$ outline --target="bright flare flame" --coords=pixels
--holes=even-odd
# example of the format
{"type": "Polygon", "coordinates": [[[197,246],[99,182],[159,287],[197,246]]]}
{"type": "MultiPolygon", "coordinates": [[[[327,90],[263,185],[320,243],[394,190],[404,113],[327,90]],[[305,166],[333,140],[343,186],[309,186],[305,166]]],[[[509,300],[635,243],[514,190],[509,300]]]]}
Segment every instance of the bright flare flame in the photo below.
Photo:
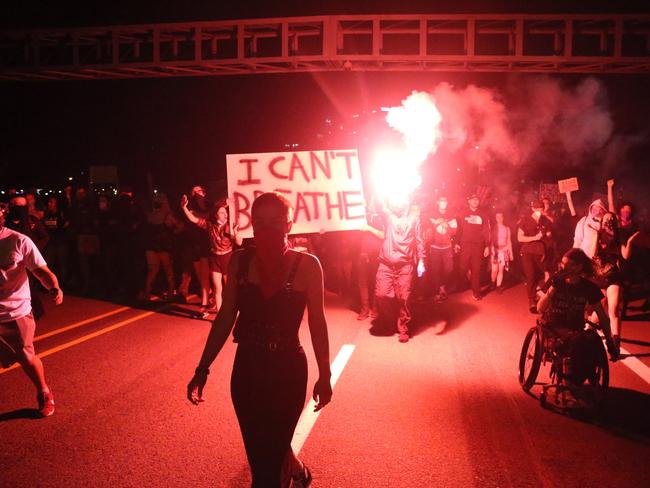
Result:
{"type": "Polygon", "coordinates": [[[415,164],[409,157],[408,153],[404,151],[383,149],[378,149],[375,155],[372,172],[375,191],[378,197],[382,199],[389,199],[396,204],[408,204],[411,194],[421,183],[421,177],[419,171],[419,164],[415,164]]]}
{"type": "Polygon", "coordinates": [[[410,159],[418,163],[423,162],[429,154],[435,153],[442,140],[442,132],[440,126],[442,117],[432,96],[426,93],[413,91],[409,97],[402,101],[402,105],[398,107],[387,108],[386,120],[389,125],[401,133],[410,159]]]}
{"type": "Polygon", "coordinates": [[[413,91],[409,97],[402,101],[402,106],[381,109],[387,112],[386,121],[390,126],[401,133],[404,143],[404,148],[400,150],[379,149],[374,158],[373,175],[375,190],[378,196],[383,199],[388,198],[397,204],[408,203],[411,194],[421,183],[420,166],[426,159],[429,154],[434,154],[442,140],[442,132],[440,126],[442,119],[441,115],[432,96],[426,93],[413,91]]]}

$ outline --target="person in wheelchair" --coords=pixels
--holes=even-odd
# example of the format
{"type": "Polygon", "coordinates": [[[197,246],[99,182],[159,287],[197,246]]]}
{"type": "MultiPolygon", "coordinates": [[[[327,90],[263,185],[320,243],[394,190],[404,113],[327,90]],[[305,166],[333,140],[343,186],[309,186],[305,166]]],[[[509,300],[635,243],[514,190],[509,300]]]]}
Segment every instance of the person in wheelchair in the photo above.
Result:
{"type": "Polygon", "coordinates": [[[608,316],[601,303],[603,295],[600,289],[587,278],[592,270],[592,261],[581,249],[573,248],[563,255],[560,265],[560,270],[547,282],[547,289],[538,302],[538,310],[541,314],[541,325],[551,334],[557,336],[560,342],[561,353],[571,357],[571,373],[567,379],[575,385],[581,385],[596,370],[602,349],[601,339],[594,329],[589,328],[585,330],[585,315],[591,309],[598,315],[599,327],[605,335],[608,352],[612,353],[616,349],[612,339],[608,316]]]}

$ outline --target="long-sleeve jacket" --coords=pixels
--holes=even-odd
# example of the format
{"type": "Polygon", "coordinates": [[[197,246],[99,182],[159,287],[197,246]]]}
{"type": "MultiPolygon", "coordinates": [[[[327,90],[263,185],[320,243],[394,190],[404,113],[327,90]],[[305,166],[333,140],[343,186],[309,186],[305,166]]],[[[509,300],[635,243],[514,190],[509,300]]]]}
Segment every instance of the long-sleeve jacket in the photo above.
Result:
{"type": "Polygon", "coordinates": [[[464,245],[481,245],[486,248],[490,243],[490,229],[489,220],[482,211],[478,210],[474,212],[468,208],[463,212],[461,212],[458,218],[458,229],[454,238],[454,242],[462,247],[464,245]]]}
{"type": "Polygon", "coordinates": [[[423,259],[425,251],[420,225],[420,221],[418,216],[406,213],[402,216],[398,216],[387,210],[385,216],[385,236],[379,257],[380,261],[385,264],[393,266],[401,264],[414,264],[416,259],[423,259]]]}

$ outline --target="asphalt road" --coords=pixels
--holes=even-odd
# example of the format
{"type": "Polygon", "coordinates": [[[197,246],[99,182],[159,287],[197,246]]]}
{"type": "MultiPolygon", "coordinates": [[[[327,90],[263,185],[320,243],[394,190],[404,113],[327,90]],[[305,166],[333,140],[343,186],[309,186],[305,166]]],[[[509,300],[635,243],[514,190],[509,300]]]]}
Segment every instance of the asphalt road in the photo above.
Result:
{"type": "MultiPolygon", "coordinates": [[[[575,418],[541,408],[536,399],[541,388],[535,385],[532,396],[523,393],[516,379],[517,360],[524,335],[535,319],[528,313],[522,284],[499,295],[490,295],[480,302],[472,301],[468,292],[452,295],[444,305],[418,305],[415,337],[407,344],[398,344],[396,336],[373,336],[369,320],[359,322],[334,294],[326,296],[332,360],[343,350],[351,352],[335,386],[333,402],[316,417],[311,430],[300,423],[304,442],[300,454],[314,474],[314,487],[615,487],[650,486],[650,321],[640,310],[623,326],[624,348],[633,355],[611,365],[610,391],[604,416],[593,419],[575,418]]],[[[36,342],[37,353],[43,355],[47,377],[56,397],[56,413],[48,419],[34,419],[35,393],[20,369],[0,370],[0,487],[247,487],[251,480],[229,393],[229,379],[236,345],[229,342],[211,369],[205,403],[196,408],[185,399],[185,388],[200,355],[211,322],[190,317],[192,306],[132,308],[111,303],[68,296],[61,307],[51,308],[38,325],[37,336],[47,335],[36,342]]],[[[316,371],[307,328],[303,323],[300,336],[309,356],[311,389],[316,371]]]]}

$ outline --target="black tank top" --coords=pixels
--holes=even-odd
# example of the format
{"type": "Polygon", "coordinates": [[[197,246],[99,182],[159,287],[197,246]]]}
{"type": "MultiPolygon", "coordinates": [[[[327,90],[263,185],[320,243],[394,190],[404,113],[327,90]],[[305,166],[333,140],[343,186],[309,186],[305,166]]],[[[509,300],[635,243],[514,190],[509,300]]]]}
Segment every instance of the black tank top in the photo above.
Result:
{"type": "Polygon", "coordinates": [[[239,313],[233,332],[234,342],[244,345],[260,346],[271,350],[292,349],[299,346],[298,331],[303,317],[306,304],[306,293],[294,290],[293,284],[302,253],[294,252],[295,258],[291,264],[287,280],[284,286],[268,299],[264,298],[258,285],[250,282],[248,278],[250,263],[255,253],[255,248],[250,248],[243,251],[240,259],[237,277],[237,306],[239,313]]]}

